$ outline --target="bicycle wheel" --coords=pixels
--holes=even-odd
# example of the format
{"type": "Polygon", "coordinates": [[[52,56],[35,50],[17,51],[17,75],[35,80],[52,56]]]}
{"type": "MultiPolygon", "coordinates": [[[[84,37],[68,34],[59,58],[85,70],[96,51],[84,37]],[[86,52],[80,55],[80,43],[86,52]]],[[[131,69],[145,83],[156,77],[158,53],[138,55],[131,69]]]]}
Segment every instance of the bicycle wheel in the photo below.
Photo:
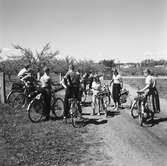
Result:
{"type": "Polygon", "coordinates": [[[16,97],[20,92],[16,91],[12,91],[14,90],[10,91],[8,95],[7,94],[6,103],[10,106],[14,106],[12,105],[14,100],[16,97]]]}
{"type": "Polygon", "coordinates": [[[138,118],[139,114],[138,110],[137,101],[135,100],[132,105],[130,111],[131,111],[131,115],[134,119],[137,118],[138,118]]]}
{"type": "Polygon", "coordinates": [[[21,93],[17,95],[14,99],[13,104],[12,102],[12,106],[16,111],[20,110],[25,103],[26,97],[24,94],[21,93]]]}
{"type": "Polygon", "coordinates": [[[87,95],[84,91],[82,94],[81,101],[83,103],[87,102],[86,101],[87,95]]]}
{"type": "Polygon", "coordinates": [[[62,98],[56,98],[55,102],[53,104],[53,113],[56,117],[61,118],[63,117],[64,113],[64,102],[62,98]]]}
{"type": "Polygon", "coordinates": [[[111,100],[110,95],[106,95],[108,96],[104,96],[103,101],[104,99],[104,103],[107,105],[105,106],[109,106],[111,102],[111,100]]]}
{"type": "Polygon", "coordinates": [[[83,125],[83,121],[80,116],[80,112],[79,114],[77,103],[76,104],[75,102],[71,104],[70,113],[72,124],[73,127],[78,128],[82,127],[83,125]]]}
{"type": "Polygon", "coordinates": [[[128,95],[126,99],[126,102],[121,104],[124,106],[122,107],[130,109],[132,106],[132,101],[129,95],[128,95]]]}
{"type": "Polygon", "coordinates": [[[139,113],[139,120],[140,126],[143,126],[144,120],[144,106],[139,106],[139,110],[140,108],[139,113]]]}
{"type": "Polygon", "coordinates": [[[32,100],[29,104],[28,107],[27,111],[28,109],[28,116],[31,121],[31,122],[36,123],[40,121],[42,119],[43,115],[44,104],[41,100],[36,99],[32,100]]]}

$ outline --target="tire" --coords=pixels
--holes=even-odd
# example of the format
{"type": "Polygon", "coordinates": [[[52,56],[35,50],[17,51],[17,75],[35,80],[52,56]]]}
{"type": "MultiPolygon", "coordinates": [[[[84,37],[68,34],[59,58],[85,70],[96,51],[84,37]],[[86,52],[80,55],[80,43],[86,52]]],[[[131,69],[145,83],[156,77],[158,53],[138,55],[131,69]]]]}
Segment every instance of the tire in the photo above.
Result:
{"type": "Polygon", "coordinates": [[[103,100],[104,100],[104,102],[108,107],[111,103],[111,100],[110,95],[106,95],[108,96],[105,96],[103,100]]]}
{"type": "Polygon", "coordinates": [[[83,91],[81,99],[82,104],[83,103],[85,103],[86,102],[87,94],[86,95],[83,91]]]}
{"type": "Polygon", "coordinates": [[[14,101],[14,100],[18,94],[19,92],[20,94],[20,92],[12,90],[12,92],[11,90],[7,96],[6,101],[6,103],[10,106],[14,106],[12,105],[14,101]]]}
{"type": "Polygon", "coordinates": [[[59,118],[62,118],[64,114],[64,102],[62,98],[56,98],[55,103],[54,101],[52,108],[53,106],[53,110],[52,110],[54,115],[59,118]]]}
{"type": "Polygon", "coordinates": [[[13,104],[12,102],[12,106],[16,111],[20,110],[25,103],[26,97],[24,94],[21,93],[17,95],[14,99],[13,104]]]}
{"type": "Polygon", "coordinates": [[[28,116],[31,122],[36,123],[38,123],[40,120],[41,122],[41,120],[43,116],[43,111],[44,105],[42,101],[40,100],[34,99],[29,103],[28,108],[28,116]]]}
{"type": "Polygon", "coordinates": [[[132,106],[132,101],[129,95],[128,95],[125,103],[122,103],[123,107],[126,108],[130,109],[132,106]]]}
{"type": "Polygon", "coordinates": [[[144,107],[145,106],[138,106],[140,107],[138,108],[142,110],[139,110],[139,120],[140,126],[143,126],[144,121],[145,117],[144,119],[144,113],[143,115],[144,109],[143,111],[144,107]]]}
{"type": "Polygon", "coordinates": [[[76,102],[75,102],[71,104],[70,113],[71,118],[72,126],[76,128],[79,128],[83,126],[83,121],[79,115],[78,107],[76,102]]]}
{"type": "Polygon", "coordinates": [[[134,119],[139,117],[139,112],[137,104],[137,101],[135,100],[132,105],[130,111],[131,111],[131,115],[134,119]]]}

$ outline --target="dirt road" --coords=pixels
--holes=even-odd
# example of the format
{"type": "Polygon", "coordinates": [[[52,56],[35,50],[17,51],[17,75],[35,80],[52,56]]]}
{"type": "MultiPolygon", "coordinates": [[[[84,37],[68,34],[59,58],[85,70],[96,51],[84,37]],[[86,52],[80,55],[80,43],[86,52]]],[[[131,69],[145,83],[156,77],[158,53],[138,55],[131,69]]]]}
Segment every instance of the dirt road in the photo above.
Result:
{"type": "MultiPolygon", "coordinates": [[[[116,166],[166,166],[167,164],[167,110],[165,110],[167,107],[167,103],[165,100],[161,100],[161,108],[162,110],[160,114],[155,116],[154,124],[152,127],[148,126],[142,127],[139,124],[137,120],[132,118],[128,109],[124,109],[120,110],[120,114],[118,113],[112,113],[112,116],[106,118],[102,116],[101,117],[97,116],[93,117],[92,121],[89,125],[88,129],[90,129],[88,133],[83,134],[84,142],[90,145],[88,152],[85,154],[81,165],[116,166]]],[[[135,90],[126,85],[133,97],[135,94],[135,90]]],[[[85,108],[83,111],[88,113],[92,110],[90,108],[85,108]]],[[[112,108],[108,110],[112,112],[112,108]]]]}

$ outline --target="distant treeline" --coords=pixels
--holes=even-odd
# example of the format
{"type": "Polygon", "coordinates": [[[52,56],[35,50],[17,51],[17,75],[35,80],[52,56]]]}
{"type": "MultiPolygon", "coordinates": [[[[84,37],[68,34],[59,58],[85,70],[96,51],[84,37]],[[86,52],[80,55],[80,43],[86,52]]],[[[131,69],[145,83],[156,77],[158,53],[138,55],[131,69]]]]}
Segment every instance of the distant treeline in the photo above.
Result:
{"type": "Polygon", "coordinates": [[[68,65],[72,63],[75,65],[76,69],[80,71],[81,74],[84,74],[86,72],[90,73],[90,71],[98,74],[104,74],[107,78],[108,79],[112,77],[112,72],[114,68],[118,68],[122,75],[126,76],[129,75],[129,76],[134,75],[142,75],[143,73],[144,68],[148,67],[152,70],[153,74],[162,76],[167,75],[167,61],[162,59],[160,60],[147,59],[142,61],[139,63],[118,63],[116,64],[114,59],[106,60],[105,59],[98,62],[95,62],[91,60],[78,60],[70,56],[66,56],[66,58],[58,59],[57,56],[60,52],[61,51],[57,50],[53,52],[52,53],[50,45],[49,43],[45,45],[41,51],[35,51],[35,53],[30,49],[25,48],[20,46],[21,45],[13,45],[14,48],[18,50],[22,54],[18,56],[9,56],[7,60],[3,61],[0,62],[0,72],[5,72],[10,80],[11,75],[16,75],[19,71],[20,69],[24,67],[25,64],[30,63],[35,73],[38,72],[42,72],[43,67],[45,66],[49,66],[52,72],[57,73],[62,73],[62,75],[66,73],[68,69],[68,65]]]}

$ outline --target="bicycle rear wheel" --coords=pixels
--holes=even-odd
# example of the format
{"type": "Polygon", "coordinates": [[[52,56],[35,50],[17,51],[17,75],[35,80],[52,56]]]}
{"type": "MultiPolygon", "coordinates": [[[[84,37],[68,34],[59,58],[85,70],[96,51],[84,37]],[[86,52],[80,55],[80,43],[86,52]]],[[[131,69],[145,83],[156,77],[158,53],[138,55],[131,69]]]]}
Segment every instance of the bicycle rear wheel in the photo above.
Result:
{"type": "Polygon", "coordinates": [[[9,106],[13,106],[14,98],[15,100],[16,96],[21,92],[16,91],[12,91],[14,90],[10,91],[8,95],[7,94],[6,102],[9,106]]]}
{"type": "Polygon", "coordinates": [[[55,102],[53,104],[53,113],[56,117],[61,118],[63,117],[64,113],[64,102],[62,98],[56,98],[55,102]]]}
{"type": "Polygon", "coordinates": [[[31,122],[36,123],[40,121],[42,119],[43,115],[44,104],[41,100],[35,99],[31,101],[28,106],[28,116],[31,121],[31,122]]]}
{"type": "Polygon", "coordinates": [[[20,110],[25,103],[26,99],[26,96],[23,94],[21,93],[19,94],[15,97],[13,102],[11,106],[12,106],[15,110],[16,111],[20,110]]]}

